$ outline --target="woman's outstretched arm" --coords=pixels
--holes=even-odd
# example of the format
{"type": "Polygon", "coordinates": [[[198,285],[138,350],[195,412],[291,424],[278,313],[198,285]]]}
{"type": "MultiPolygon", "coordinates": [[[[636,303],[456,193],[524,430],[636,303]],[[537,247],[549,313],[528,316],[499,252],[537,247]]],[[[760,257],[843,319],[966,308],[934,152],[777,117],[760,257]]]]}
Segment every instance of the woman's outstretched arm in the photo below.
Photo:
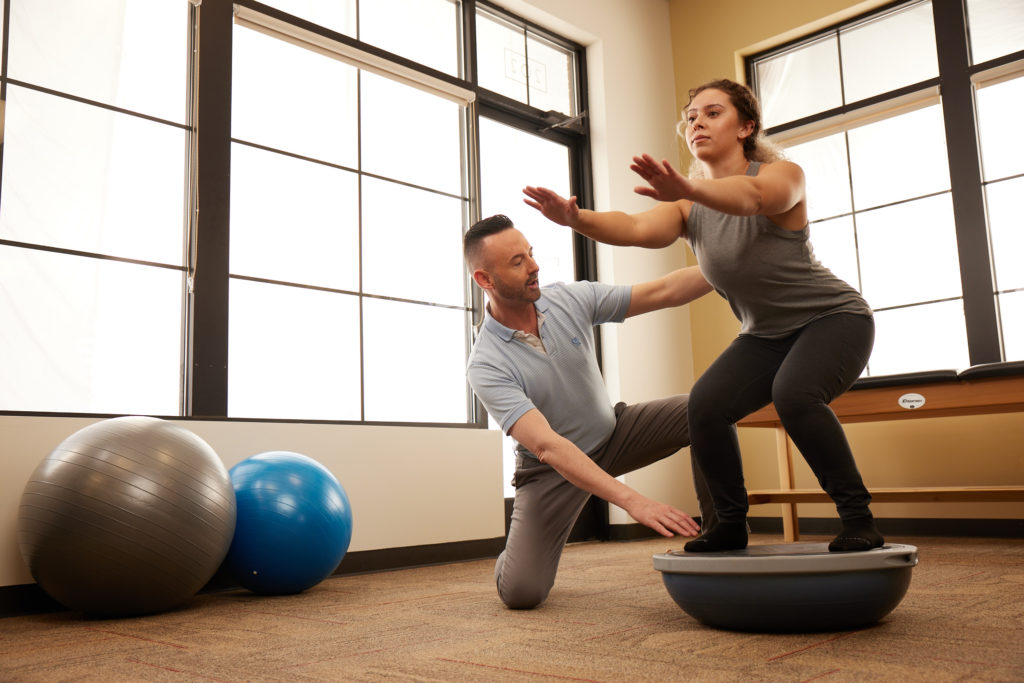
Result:
{"type": "Polygon", "coordinates": [[[721,212],[736,215],[758,215],[773,216],[786,213],[803,200],[805,193],[805,182],[802,169],[796,164],[788,161],[779,161],[763,165],[756,176],[738,175],[715,179],[688,179],[677,172],[668,161],[657,162],[649,155],[645,154],[633,159],[631,169],[647,182],[650,187],[638,186],[633,191],[660,201],[690,200],[721,212]]]}
{"type": "Polygon", "coordinates": [[[548,188],[527,186],[524,190],[524,202],[539,211],[548,219],[558,224],[567,226],[580,233],[597,241],[618,246],[638,246],[656,248],[669,246],[685,232],[685,222],[682,203],[663,203],[649,211],[633,214],[618,211],[598,212],[578,208],[575,197],[564,198],[548,188]]]}

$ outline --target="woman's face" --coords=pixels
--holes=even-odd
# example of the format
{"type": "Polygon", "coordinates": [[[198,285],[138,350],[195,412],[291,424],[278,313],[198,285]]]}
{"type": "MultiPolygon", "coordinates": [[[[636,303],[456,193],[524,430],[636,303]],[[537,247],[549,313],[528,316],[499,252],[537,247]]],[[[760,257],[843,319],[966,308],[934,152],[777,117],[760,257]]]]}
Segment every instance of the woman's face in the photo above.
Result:
{"type": "Polygon", "coordinates": [[[751,121],[741,122],[736,107],[732,104],[728,94],[720,90],[709,88],[698,93],[690,103],[686,111],[686,122],[685,137],[690,152],[699,159],[705,160],[731,150],[734,146],[742,148],[743,139],[751,133],[753,126],[751,121]]]}

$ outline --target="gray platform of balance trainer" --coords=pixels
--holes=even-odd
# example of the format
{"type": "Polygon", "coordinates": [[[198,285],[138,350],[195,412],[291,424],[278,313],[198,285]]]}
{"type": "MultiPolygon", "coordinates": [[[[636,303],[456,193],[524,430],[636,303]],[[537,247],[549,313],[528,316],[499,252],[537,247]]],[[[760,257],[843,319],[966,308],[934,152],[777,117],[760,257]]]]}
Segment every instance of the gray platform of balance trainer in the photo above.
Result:
{"type": "Polygon", "coordinates": [[[654,568],[663,572],[687,574],[756,574],[841,572],[878,569],[889,567],[911,567],[917,565],[917,547],[908,545],[890,544],[869,551],[837,553],[828,551],[827,543],[790,543],[786,544],[749,546],[745,549],[711,553],[690,553],[682,551],[673,551],[653,556],[654,568]]]}

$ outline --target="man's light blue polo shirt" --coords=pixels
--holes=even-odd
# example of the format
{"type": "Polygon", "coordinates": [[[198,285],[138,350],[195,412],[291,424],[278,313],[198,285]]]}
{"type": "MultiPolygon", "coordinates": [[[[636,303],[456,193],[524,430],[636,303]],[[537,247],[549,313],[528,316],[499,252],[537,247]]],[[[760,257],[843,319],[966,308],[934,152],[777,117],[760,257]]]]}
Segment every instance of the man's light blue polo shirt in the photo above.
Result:
{"type": "MultiPolygon", "coordinates": [[[[470,355],[467,370],[468,381],[488,412],[506,434],[521,416],[536,407],[556,432],[571,441],[585,453],[592,453],[608,439],[615,425],[615,417],[596,358],[593,326],[608,322],[623,322],[630,302],[632,288],[582,281],[545,286],[535,307],[545,317],[539,333],[547,355],[512,337],[516,331],[502,325],[487,313],[470,355]]],[[[516,450],[528,453],[523,446],[516,450]]]]}

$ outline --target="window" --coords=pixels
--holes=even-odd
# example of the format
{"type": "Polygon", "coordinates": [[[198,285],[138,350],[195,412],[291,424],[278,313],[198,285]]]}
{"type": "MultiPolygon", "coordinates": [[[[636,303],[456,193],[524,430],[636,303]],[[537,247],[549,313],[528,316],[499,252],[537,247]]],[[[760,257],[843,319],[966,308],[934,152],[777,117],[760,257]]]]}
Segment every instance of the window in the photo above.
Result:
{"type": "Polygon", "coordinates": [[[976,98],[983,179],[998,309],[1006,359],[1024,359],[1024,273],[1015,255],[1024,253],[1024,231],[1020,217],[1019,198],[1024,190],[1024,146],[1014,140],[1008,144],[1006,132],[1014,117],[1012,113],[1024,99],[1024,74],[1015,73],[1005,80],[997,77],[976,79],[976,98]]]}
{"type": "Polygon", "coordinates": [[[90,3],[30,0],[10,0],[7,49],[3,63],[4,134],[0,203],[0,410],[116,413],[178,414],[181,406],[186,231],[185,210],[189,101],[187,96],[189,4],[170,0],[135,0],[90,3]]]}
{"type": "MultiPolygon", "coordinates": [[[[482,305],[461,262],[461,232],[478,217],[523,206],[518,190],[526,182],[543,182],[588,199],[589,185],[579,47],[480,0],[266,0],[98,0],[3,0],[8,23],[0,82],[6,98],[0,203],[0,411],[223,416],[243,418],[462,424],[485,422],[463,379],[473,320],[482,305]],[[485,33],[495,21],[505,30],[514,69],[494,80],[482,65],[492,47],[485,33]],[[545,177],[522,175],[526,150],[546,158],[545,177]],[[525,90],[509,98],[503,79],[522,83],[525,90]]],[[[560,280],[587,275],[579,238],[546,230],[535,239],[547,272],[560,280]]],[[[525,230],[534,218],[528,210],[515,219],[525,230]]]]}
{"type": "Polygon", "coordinates": [[[463,368],[466,355],[466,285],[460,245],[463,210],[462,139],[467,106],[357,67],[340,59],[238,24],[233,33],[232,156],[228,415],[242,417],[429,422],[465,422],[467,413],[463,368]],[[281,96],[269,105],[264,94],[271,83],[281,96]]]}
{"type": "Polygon", "coordinates": [[[1024,178],[1023,147],[1005,132],[1017,103],[1024,99],[1024,10],[1019,3],[997,0],[968,0],[965,13],[958,2],[909,2],[868,15],[748,59],[748,76],[760,99],[768,135],[784,146],[787,157],[803,166],[807,180],[811,240],[818,259],[861,291],[876,312],[877,335],[867,374],[878,375],[962,367],[977,363],[1024,359],[1024,281],[1010,260],[1023,246],[1019,221],[1011,212],[1008,199],[1024,178]]]}
{"type": "Polygon", "coordinates": [[[481,11],[476,15],[479,79],[482,86],[516,100],[543,110],[552,110],[571,116],[577,113],[574,54],[494,12],[481,11]]]}

